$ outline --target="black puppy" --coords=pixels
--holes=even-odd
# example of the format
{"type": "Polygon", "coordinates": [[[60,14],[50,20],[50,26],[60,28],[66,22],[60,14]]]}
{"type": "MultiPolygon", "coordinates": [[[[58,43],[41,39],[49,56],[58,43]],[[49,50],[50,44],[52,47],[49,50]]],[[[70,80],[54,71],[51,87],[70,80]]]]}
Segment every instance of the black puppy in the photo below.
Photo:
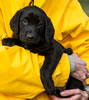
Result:
{"type": "MultiPolygon", "coordinates": [[[[10,24],[11,28],[12,29],[14,33],[12,38],[7,38],[3,39],[2,44],[10,46],[17,45],[21,46],[31,51],[32,52],[40,54],[45,56],[45,60],[43,65],[40,71],[42,83],[43,83],[44,87],[48,93],[48,94],[53,95],[60,96],[58,88],[54,86],[54,82],[52,80],[52,75],[57,65],[60,60],[61,57],[64,52],[70,54],[68,55],[72,54],[72,50],[70,48],[66,49],[60,44],[55,40],[53,39],[54,33],[54,29],[52,24],[50,20],[44,12],[44,11],[39,8],[35,6],[29,6],[22,9],[15,14],[11,20],[10,24]]],[[[83,88],[84,90],[82,83],[79,81],[70,77],[68,83],[67,88],[83,88]],[[74,86],[72,83],[76,82],[75,81],[79,83],[78,86],[74,84],[74,86]],[[74,82],[72,82],[73,80],[74,82]]]]}

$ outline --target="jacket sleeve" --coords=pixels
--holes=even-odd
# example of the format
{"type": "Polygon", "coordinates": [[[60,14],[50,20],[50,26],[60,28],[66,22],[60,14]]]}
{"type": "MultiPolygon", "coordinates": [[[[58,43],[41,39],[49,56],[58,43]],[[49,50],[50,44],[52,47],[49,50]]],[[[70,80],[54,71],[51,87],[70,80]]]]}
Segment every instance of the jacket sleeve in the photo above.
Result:
{"type": "MultiPolygon", "coordinates": [[[[40,77],[40,69],[44,61],[44,57],[42,56],[37,55],[39,54],[34,54],[23,48],[16,46],[12,47],[0,47],[0,93],[4,93],[10,95],[17,96],[15,97],[28,98],[30,99],[36,96],[45,90],[41,82],[40,77]]],[[[68,79],[70,71],[70,68],[68,56],[65,54],[64,53],[59,63],[54,72],[52,77],[54,81],[55,85],[55,86],[62,87],[65,85],[68,79]]]]}

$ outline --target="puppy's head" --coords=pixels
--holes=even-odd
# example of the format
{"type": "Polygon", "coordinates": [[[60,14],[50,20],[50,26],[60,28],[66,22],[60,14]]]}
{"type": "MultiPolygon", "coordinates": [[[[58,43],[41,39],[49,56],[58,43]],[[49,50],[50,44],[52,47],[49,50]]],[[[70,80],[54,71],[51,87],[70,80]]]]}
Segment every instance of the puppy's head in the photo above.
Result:
{"type": "Polygon", "coordinates": [[[54,29],[52,24],[50,20],[46,14],[45,14],[43,10],[35,6],[29,6],[31,7],[26,7],[22,9],[15,14],[11,20],[10,24],[12,31],[13,29],[14,35],[13,34],[14,38],[20,39],[23,42],[30,44],[37,44],[41,42],[41,43],[43,42],[50,43],[51,39],[52,40],[54,33],[54,29]]]}

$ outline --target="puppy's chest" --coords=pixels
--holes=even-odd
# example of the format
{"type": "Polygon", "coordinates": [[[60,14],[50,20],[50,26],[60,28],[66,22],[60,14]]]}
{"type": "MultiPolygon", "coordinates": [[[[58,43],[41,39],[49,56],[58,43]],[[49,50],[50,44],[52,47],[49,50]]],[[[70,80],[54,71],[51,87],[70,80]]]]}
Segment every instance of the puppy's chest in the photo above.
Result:
{"type": "Polygon", "coordinates": [[[24,44],[21,46],[28,50],[34,53],[38,53],[39,55],[43,55],[44,56],[50,52],[50,46],[46,45],[39,45],[41,46],[35,45],[36,46],[32,45],[24,44]]]}

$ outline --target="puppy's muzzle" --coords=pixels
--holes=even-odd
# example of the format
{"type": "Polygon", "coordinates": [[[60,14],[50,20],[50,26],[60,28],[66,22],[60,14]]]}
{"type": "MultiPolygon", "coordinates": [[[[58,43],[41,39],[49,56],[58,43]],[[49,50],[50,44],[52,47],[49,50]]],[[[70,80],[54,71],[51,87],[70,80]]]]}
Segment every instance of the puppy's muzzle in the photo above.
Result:
{"type": "Polygon", "coordinates": [[[32,32],[28,33],[25,35],[25,39],[29,41],[32,41],[33,37],[31,34],[31,33],[32,32]]]}

